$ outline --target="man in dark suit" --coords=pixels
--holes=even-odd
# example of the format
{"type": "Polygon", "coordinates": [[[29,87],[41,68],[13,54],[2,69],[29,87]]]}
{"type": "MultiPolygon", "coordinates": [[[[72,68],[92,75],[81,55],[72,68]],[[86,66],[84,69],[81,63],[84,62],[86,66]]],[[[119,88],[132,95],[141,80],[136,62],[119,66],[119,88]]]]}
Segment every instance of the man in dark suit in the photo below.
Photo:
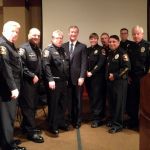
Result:
{"type": "Polygon", "coordinates": [[[62,46],[65,48],[66,52],[70,58],[70,89],[70,96],[69,100],[71,101],[71,108],[70,112],[71,114],[70,118],[72,123],[75,128],[80,128],[81,124],[81,116],[82,104],[82,100],[83,86],[86,72],[87,64],[86,45],[85,45],[81,43],[77,40],[79,33],[79,28],[76,26],[70,26],[69,29],[69,41],[62,46]]]}

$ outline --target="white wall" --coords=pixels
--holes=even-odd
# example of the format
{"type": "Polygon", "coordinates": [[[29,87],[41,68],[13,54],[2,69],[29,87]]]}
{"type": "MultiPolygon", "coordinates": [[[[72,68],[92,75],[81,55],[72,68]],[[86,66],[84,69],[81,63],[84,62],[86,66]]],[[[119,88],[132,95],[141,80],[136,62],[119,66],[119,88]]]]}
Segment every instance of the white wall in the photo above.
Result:
{"type": "MultiPolygon", "coordinates": [[[[140,25],[144,28],[145,34],[145,40],[147,37],[147,0],[43,0],[42,2],[43,10],[42,8],[43,16],[43,47],[46,47],[50,41],[51,37],[51,34],[53,30],[59,29],[63,31],[65,36],[64,38],[64,42],[68,40],[67,39],[68,27],[71,25],[76,25],[79,27],[80,31],[79,40],[84,43],[88,45],[89,43],[88,38],[90,33],[95,32],[99,34],[99,35],[103,32],[107,32],[111,35],[112,34],[118,34],[119,36],[119,30],[123,27],[129,28],[129,32],[131,32],[131,28],[136,25],[140,25]]],[[[130,33],[130,39],[132,39],[130,33]]]]}

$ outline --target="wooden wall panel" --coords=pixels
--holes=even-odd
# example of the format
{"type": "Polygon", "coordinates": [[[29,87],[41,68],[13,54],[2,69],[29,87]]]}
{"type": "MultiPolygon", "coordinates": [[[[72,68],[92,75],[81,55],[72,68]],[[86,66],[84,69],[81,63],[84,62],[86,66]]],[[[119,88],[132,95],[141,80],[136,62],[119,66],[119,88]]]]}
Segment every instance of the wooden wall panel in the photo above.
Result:
{"type": "Polygon", "coordinates": [[[141,90],[140,107],[140,150],[150,150],[150,141],[149,143],[150,137],[150,74],[147,75],[142,79],[141,84],[141,90]]]}
{"type": "Polygon", "coordinates": [[[3,0],[3,6],[6,7],[21,6],[25,6],[29,7],[36,6],[41,6],[42,2],[41,0],[3,0]]]}
{"type": "Polygon", "coordinates": [[[19,6],[17,7],[21,6],[25,6],[25,0],[3,0],[3,6],[6,7],[16,7],[19,6]]]}

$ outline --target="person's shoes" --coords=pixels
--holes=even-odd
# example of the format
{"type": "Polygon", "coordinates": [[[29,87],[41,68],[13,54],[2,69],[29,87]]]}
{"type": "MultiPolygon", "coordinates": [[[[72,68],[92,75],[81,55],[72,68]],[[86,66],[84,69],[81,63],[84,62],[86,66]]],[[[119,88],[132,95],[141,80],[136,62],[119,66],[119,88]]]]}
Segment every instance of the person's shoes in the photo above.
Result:
{"type": "Polygon", "coordinates": [[[20,145],[22,143],[20,139],[14,139],[13,142],[13,144],[18,145],[20,145]]]}
{"type": "Polygon", "coordinates": [[[57,129],[49,129],[49,132],[53,134],[53,137],[58,137],[59,135],[59,130],[57,129]]]}
{"type": "Polygon", "coordinates": [[[81,127],[81,123],[76,123],[72,125],[74,126],[73,127],[77,129],[79,129],[81,127]]]}
{"type": "Polygon", "coordinates": [[[70,129],[68,124],[65,124],[61,126],[58,128],[64,131],[69,131],[70,129]]]}
{"type": "Polygon", "coordinates": [[[22,147],[15,145],[11,147],[10,150],[26,150],[26,148],[24,147],[22,147]]]}
{"type": "Polygon", "coordinates": [[[91,124],[91,128],[96,128],[104,124],[103,123],[102,121],[93,121],[91,124]]]}
{"type": "Polygon", "coordinates": [[[114,127],[116,126],[112,127],[112,128],[107,131],[112,134],[122,131],[122,127],[114,127]]]}
{"type": "Polygon", "coordinates": [[[112,127],[112,121],[108,121],[106,124],[107,127],[112,127]]]}
{"type": "Polygon", "coordinates": [[[35,133],[27,135],[27,139],[28,139],[36,143],[43,143],[44,141],[43,137],[37,133],[35,133]]]}

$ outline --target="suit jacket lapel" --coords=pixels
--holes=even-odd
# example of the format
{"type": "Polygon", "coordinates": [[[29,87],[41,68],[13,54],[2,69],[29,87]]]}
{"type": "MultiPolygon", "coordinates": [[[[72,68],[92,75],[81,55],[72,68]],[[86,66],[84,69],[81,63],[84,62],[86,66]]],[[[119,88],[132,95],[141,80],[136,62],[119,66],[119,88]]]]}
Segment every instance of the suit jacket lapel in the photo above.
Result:
{"type": "Polygon", "coordinates": [[[70,56],[69,47],[69,42],[67,42],[65,49],[66,50],[66,54],[69,56],[70,56]]]}

